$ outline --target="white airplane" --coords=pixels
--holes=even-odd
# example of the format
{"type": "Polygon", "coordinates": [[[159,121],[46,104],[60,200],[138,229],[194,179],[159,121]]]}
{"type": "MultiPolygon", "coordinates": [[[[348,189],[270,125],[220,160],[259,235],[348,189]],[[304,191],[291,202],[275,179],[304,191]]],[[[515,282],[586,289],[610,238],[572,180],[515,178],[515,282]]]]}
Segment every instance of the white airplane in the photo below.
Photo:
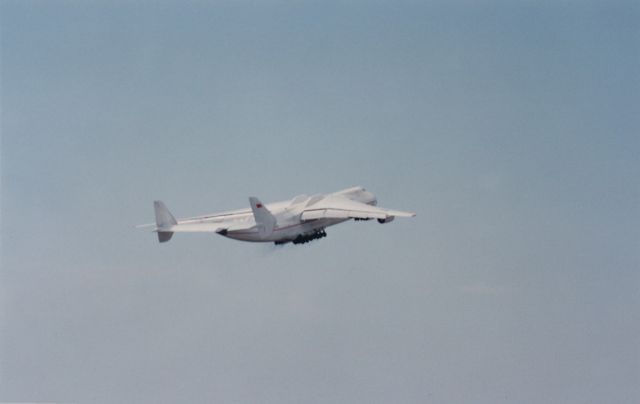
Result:
{"type": "Polygon", "coordinates": [[[255,242],[273,242],[278,245],[290,242],[297,244],[306,243],[326,236],[325,228],[351,219],[358,220],[376,219],[380,223],[389,223],[396,217],[414,217],[415,213],[392,210],[376,207],[377,201],[375,195],[361,187],[354,187],[329,194],[320,194],[312,196],[300,195],[290,200],[264,205],[255,197],[249,198],[251,208],[231,211],[176,220],[162,201],[154,201],[156,223],[138,226],[143,227],[156,226],[152,231],[157,232],[160,243],[170,241],[174,233],[187,232],[195,232],[216,233],[234,239],[255,242]]]}

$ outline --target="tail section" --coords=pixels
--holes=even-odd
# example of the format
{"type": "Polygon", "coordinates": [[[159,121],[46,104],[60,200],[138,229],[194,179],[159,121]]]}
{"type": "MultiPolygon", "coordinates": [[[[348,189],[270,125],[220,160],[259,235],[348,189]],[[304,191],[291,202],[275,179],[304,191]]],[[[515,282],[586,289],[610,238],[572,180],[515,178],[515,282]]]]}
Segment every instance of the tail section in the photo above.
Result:
{"type": "Polygon", "coordinates": [[[162,201],[154,201],[154,206],[156,222],[158,237],[159,242],[166,242],[170,240],[173,235],[173,231],[163,231],[162,228],[169,228],[177,224],[177,222],[173,215],[170,212],[162,201]]]}
{"type": "Polygon", "coordinates": [[[276,219],[270,211],[255,197],[250,197],[249,200],[256,224],[260,227],[260,231],[263,235],[267,235],[272,233],[276,223],[276,219]]]}

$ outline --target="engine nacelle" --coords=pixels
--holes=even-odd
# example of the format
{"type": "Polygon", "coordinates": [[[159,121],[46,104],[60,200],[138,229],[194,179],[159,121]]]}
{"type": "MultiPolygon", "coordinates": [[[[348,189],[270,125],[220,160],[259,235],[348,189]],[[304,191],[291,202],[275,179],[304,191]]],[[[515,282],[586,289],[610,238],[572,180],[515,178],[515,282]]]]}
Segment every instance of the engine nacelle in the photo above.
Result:
{"type": "Polygon", "coordinates": [[[377,219],[377,221],[381,224],[388,223],[394,220],[396,218],[393,216],[389,216],[384,219],[377,219]]]}

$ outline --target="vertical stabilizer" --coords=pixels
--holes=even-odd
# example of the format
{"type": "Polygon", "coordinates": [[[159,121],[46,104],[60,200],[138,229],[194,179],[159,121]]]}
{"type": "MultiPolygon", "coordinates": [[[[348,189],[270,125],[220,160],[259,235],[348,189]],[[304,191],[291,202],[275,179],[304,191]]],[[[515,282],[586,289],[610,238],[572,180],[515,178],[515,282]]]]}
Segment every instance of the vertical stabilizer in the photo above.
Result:
{"type": "Polygon", "coordinates": [[[276,223],[276,219],[270,211],[255,197],[250,197],[249,199],[251,207],[254,217],[256,223],[260,229],[261,235],[268,235],[272,233],[276,223]]]}
{"type": "Polygon", "coordinates": [[[158,237],[159,242],[166,242],[170,240],[174,232],[168,231],[162,231],[163,228],[167,229],[172,226],[177,224],[177,221],[167,208],[162,201],[154,201],[154,207],[158,237]]]}

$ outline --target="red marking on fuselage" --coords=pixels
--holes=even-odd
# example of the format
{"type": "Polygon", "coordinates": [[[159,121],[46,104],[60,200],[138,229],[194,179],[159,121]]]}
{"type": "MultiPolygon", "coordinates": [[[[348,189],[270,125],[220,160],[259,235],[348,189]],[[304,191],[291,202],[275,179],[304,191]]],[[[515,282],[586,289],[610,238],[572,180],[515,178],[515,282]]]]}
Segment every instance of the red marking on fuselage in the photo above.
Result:
{"type": "Polygon", "coordinates": [[[257,203],[256,206],[256,208],[261,208],[264,206],[260,203],[257,203]]]}

